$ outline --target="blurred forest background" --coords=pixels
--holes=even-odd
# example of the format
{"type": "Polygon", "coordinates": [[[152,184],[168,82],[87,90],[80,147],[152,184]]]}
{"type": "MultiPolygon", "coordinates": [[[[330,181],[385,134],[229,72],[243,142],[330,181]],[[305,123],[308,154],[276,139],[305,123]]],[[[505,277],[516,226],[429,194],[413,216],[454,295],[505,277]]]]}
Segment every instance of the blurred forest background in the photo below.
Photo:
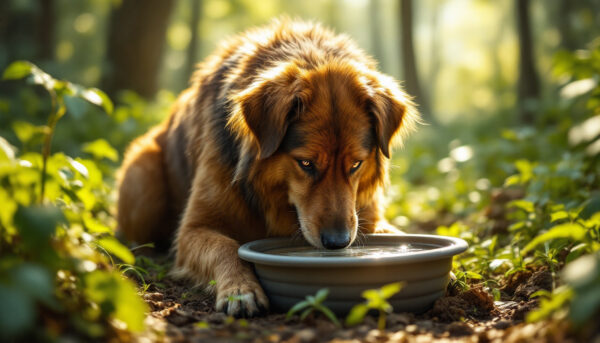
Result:
{"type": "Polygon", "coordinates": [[[160,289],[161,278],[169,268],[136,256],[114,238],[114,175],[128,142],[167,116],[171,104],[185,87],[196,64],[212,52],[222,39],[282,15],[320,22],[349,36],[380,62],[380,70],[397,78],[416,99],[427,125],[421,126],[393,156],[387,218],[403,230],[458,236],[468,241],[471,249],[455,262],[454,269],[461,287],[479,284],[497,300],[510,297],[501,286],[514,274],[551,270],[553,286],[544,293],[540,308],[526,320],[565,320],[567,315],[577,328],[589,322],[600,335],[595,319],[600,311],[600,63],[600,0],[337,0],[303,1],[263,0],[1,0],[0,5],[0,68],[5,74],[0,86],[0,299],[0,338],[48,338],[76,332],[77,337],[100,338],[116,330],[142,330],[146,306],[133,292],[160,289]],[[586,270],[587,277],[561,272],[571,266],[572,270],[586,270]],[[134,278],[139,288],[122,278],[122,273],[134,278]],[[11,64],[19,59],[33,62],[40,70],[26,63],[11,64]],[[30,84],[17,80],[26,76],[30,84]]]}
{"type": "MultiPolygon", "coordinates": [[[[456,121],[476,121],[505,113],[520,104],[524,121],[531,123],[530,110],[536,103],[553,99],[557,89],[566,83],[564,75],[553,73],[553,56],[557,51],[584,49],[596,36],[600,27],[600,1],[536,0],[512,1],[460,0],[442,1],[436,0],[410,1],[383,0],[263,1],[237,0],[94,0],[73,2],[66,0],[5,0],[0,5],[0,68],[4,69],[12,60],[25,59],[34,62],[52,75],[90,87],[100,87],[117,101],[128,96],[117,92],[127,89],[146,99],[160,98],[166,102],[185,87],[195,64],[211,53],[222,39],[255,25],[261,25],[282,14],[323,23],[339,32],[347,33],[380,62],[381,70],[403,81],[409,93],[415,95],[428,122],[446,124],[456,121]]],[[[15,87],[4,85],[2,94],[15,92],[15,87]]],[[[122,149],[122,140],[113,141],[122,149]]],[[[5,116],[1,124],[8,124],[5,116]]]]}

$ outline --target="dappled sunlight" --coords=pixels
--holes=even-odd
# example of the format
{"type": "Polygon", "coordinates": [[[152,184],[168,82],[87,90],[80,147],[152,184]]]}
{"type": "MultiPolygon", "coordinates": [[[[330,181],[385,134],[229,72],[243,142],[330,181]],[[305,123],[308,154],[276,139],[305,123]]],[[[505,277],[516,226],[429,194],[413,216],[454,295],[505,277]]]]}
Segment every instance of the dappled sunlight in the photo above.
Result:
{"type": "MultiPolygon", "coordinates": [[[[388,341],[600,341],[597,321],[600,305],[600,3],[592,1],[346,0],[293,1],[273,0],[168,0],[10,1],[0,3],[0,304],[0,341],[269,341],[273,342],[388,341]],[[234,265],[241,266],[235,255],[237,245],[263,236],[271,223],[265,219],[266,199],[280,202],[290,219],[284,224],[296,231],[298,210],[288,197],[271,196],[271,188],[253,184],[256,176],[232,180],[231,176],[258,157],[249,153],[258,139],[255,130],[244,130],[241,152],[225,123],[232,109],[229,103],[261,77],[256,117],[279,105],[270,92],[284,69],[274,56],[253,54],[277,45],[299,50],[258,30],[248,34],[254,41],[240,47],[236,55],[217,48],[227,37],[284,18],[317,22],[348,37],[375,60],[378,73],[349,57],[358,87],[365,89],[355,110],[378,120],[376,125],[366,120],[356,131],[365,130],[362,144],[378,162],[351,160],[366,171],[342,176],[360,183],[352,192],[370,194],[347,208],[361,229],[352,248],[335,250],[304,248],[283,254],[335,260],[345,256],[381,262],[391,256],[416,254],[415,246],[406,245],[366,248],[363,230],[375,225],[380,230],[464,238],[470,247],[452,261],[453,276],[444,295],[431,301],[427,313],[391,313],[396,293],[417,297],[418,290],[398,282],[365,291],[362,287],[371,278],[348,278],[342,267],[328,269],[366,299],[347,319],[327,306],[338,296],[324,285],[290,308],[249,311],[262,289],[249,266],[241,283],[257,285],[252,294],[240,288],[217,302],[212,292],[228,285],[210,272],[202,273],[202,286],[174,278],[174,255],[157,247],[169,248],[171,237],[153,242],[128,242],[117,226],[119,187],[132,182],[118,176],[129,143],[163,122],[170,125],[172,112],[187,113],[186,130],[168,130],[146,139],[149,149],[135,158],[155,158],[159,163],[134,169],[134,180],[156,172],[134,200],[139,205],[159,182],[165,188],[151,205],[166,203],[159,211],[172,212],[174,184],[192,176],[186,161],[199,170],[208,165],[218,172],[196,173],[193,177],[226,187],[231,197],[215,192],[217,201],[194,221],[194,225],[219,216],[220,206],[229,212],[214,228],[217,233],[240,213],[253,219],[239,223],[240,232],[222,232],[234,265]],[[389,179],[384,182],[380,214],[366,180],[380,174],[387,136],[409,132],[389,160],[389,179]],[[413,124],[405,105],[413,99],[424,120],[413,124]],[[210,130],[197,130],[196,113],[212,125],[210,130]],[[236,319],[221,312],[257,314],[261,317],[236,319]],[[225,55],[199,67],[216,50],[225,55]],[[249,78],[238,84],[226,84],[241,74],[249,78]],[[247,76],[239,65],[257,65],[247,76]],[[164,174],[180,175],[172,184],[164,174]],[[379,311],[377,321],[368,308],[379,311]],[[369,76],[382,72],[375,83],[369,76]]],[[[295,98],[306,86],[296,75],[289,75],[290,90],[284,97],[295,105],[277,112],[284,124],[265,162],[286,161],[288,139],[300,142],[313,132],[298,132],[295,112],[315,105],[295,98]]],[[[341,53],[322,42],[323,50],[313,51],[305,45],[299,53],[317,65],[328,54],[341,53]]],[[[197,194],[200,203],[208,192],[181,185],[181,194],[197,194]]],[[[342,105],[335,120],[358,117],[342,105]]],[[[418,267],[401,272],[403,278],[420,278],[418,267]]],[[[253,119],[241,109],[235,117],[245,126],[253,119]]],[[[289,172],[272,188],[285,193],[289,172]]],[[[212,259],[222,267],[225,254],[217,248],[212,259]]],[[[326,198],[318,205],[331,212],[336,205],[326,198]]],[[[196,268],[205,269],[206,256],[198,254],[196,268]]],[[[180,225],[181,215],[160,226],[180,225]]],[[[305,183],[307,189],[319,183],[316,175],[305,183]]],[[[350,97],[340,85],[338,102],[350,97]]],[[[261,116],[256,127],[271,125],[261,116]]],[[[349,46],[343,53],[360,55],[349,46]]],[[[303,240],[299,229],[292,237],[303,240]]]]}

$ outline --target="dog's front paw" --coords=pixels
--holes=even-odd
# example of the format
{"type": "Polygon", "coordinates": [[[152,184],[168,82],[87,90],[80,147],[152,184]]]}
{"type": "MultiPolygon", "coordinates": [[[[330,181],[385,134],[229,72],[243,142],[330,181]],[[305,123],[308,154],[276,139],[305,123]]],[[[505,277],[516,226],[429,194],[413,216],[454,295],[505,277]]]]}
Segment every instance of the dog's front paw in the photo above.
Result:
{"type": "Polygon", "coordinates": [[[404,234],[404,232],[398,229],[386,221],[382,221],[378,223],[377,224],[374,233],[379,234],[404,234]]]}
{"type": "Polygon", "coordinates": [[[257,281],[241,280],[230,280],[221,284],[217,283],[217,291],[216,310],[224,312],[229,315],[236,317],[252,317],[266,311],[268,307],[268,300],[261,287],[257,281]]]}

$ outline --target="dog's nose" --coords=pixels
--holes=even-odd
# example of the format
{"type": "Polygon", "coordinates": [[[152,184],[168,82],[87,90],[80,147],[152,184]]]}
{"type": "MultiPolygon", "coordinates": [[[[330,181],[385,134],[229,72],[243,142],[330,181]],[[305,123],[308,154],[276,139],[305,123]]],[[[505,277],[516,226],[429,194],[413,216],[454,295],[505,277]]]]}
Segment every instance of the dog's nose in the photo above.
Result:
{"type": "Polygon", "coordinates": [[[324,230],[321,234],[321,241],[323,245],[326,249],[341,249],[345,248],[349,245],[351,240],[349,231],[345,229],[339,229],[335,230],[324,230]]]}

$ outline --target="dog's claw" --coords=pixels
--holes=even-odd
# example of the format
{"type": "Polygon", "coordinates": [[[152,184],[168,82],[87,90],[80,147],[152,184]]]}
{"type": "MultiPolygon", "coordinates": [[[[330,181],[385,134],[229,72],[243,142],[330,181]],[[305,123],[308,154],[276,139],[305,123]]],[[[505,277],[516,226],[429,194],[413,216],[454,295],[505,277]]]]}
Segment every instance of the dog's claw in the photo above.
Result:
{"type": "Polygon", "coordinates": [[[256,290],[243,292],[240,288],[223,292],[218,292],[216,306],[216,310],[224,312],[229,316],[238,317],[254,317],[264,312],[268,306],[268,301],[261,289],[254,289],[256,290]]]}

